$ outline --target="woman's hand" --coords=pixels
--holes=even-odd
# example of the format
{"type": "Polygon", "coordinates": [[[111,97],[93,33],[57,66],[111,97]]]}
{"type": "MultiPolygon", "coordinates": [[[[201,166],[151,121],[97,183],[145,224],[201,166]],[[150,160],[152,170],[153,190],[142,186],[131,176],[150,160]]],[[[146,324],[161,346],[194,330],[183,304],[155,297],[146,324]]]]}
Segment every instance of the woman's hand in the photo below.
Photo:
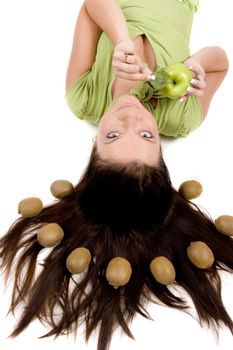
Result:
{"type": "Polygon", "coordinates": [[[195,96],[199,97],[203,96],[204,92],[205,87],[206,89],[205,75],[206,75],[205,71],[201,65],[196,59],[191,56],[191,57],[184,62],[185,65],[189,68],[192,73],[193,78],[192,78],[191,82],[191,86],[187,90],[187,94],[184,96],[180,98],[180,102],[182,102],[186,100],[189,96],[195,96]]]}
{"type": "Polygon", "coordinates": [[[122,41],[116,45],[114,51],[112,61],[113,70],[116,76],[122,78],[135,81],[140,80],[150,80],[152,74],[151,70],[144,65],[139,57],[136,53],[135,45],[132,40],[125,40],[127,41],[122,41]]]}

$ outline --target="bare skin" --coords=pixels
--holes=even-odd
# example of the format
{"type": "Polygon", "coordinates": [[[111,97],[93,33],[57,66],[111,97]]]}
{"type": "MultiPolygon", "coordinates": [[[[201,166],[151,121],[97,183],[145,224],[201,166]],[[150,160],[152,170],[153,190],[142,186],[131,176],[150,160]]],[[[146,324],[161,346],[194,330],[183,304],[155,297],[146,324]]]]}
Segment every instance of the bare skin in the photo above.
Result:
{"type": "Polygon", "coordinates": [[[102,159],[110,159],[122,163],[126,163],[132,161],[142,162],[153,167],[158,163],[160,152],[160,140],[157,125],[154,118],[148,110],[143,107],[136,97],[128,95],[121,95],[103,116],[99,124],[96,141],[98,151],[102,159]]]}

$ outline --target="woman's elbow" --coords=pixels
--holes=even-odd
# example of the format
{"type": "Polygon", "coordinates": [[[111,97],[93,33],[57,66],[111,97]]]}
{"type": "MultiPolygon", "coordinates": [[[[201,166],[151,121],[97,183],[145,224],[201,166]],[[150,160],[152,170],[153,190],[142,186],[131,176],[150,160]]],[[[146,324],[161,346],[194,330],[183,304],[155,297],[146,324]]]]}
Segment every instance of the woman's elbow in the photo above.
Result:
{"type": "Polygon", "coordinates": [[[217,50],[219,54],[219,61],[221,62],[219,62],[221,66],[221,71],[228,71],[229,67],[229,61],[227,53],[223,48],[219,46],[215,46],[215,50],[217,50]]]}

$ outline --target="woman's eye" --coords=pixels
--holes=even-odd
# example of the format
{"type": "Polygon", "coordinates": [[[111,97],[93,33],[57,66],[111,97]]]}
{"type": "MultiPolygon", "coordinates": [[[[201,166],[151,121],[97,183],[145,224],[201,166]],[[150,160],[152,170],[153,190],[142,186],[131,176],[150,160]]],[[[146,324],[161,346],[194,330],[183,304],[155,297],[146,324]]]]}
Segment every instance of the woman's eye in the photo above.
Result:
{"type": "Polygon", "coordinates": [[[120,133],[118,132],[111,132],[107,134],[107,138],[111,139],[119,137],[120,133]]]}
{"type": "Polygon", "coordinates": [[[143,131],[139,134],[144,138],[153,138],[153,136],[151,132],[147,131],[143,131]]]}

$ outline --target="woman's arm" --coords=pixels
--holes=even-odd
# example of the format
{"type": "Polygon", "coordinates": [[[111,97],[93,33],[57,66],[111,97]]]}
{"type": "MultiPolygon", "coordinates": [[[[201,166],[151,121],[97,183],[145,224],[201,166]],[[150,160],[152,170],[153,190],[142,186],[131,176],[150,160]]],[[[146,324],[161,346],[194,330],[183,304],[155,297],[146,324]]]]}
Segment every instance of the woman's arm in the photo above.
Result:
{"type": "Polygon", "coordinates": [[[130,38],[126,21],[123,13],[119,5],[116,0],[85,0],[85,4],[89,15],[92,19],[108,36],[112,42],[114,47],[113,60],[112,62],[115,75],[126,80],[146,80],[151,79],[151,71],[143,65],[140,58],[137,54],[134,42],[130,38]]]}
{"type": "Polygon", "coordinates": [[[73,84],[87,71],[91,68],[95,59],[97,44],[103,30],[108,35],[116,49],[114,52],[114,71],[116,75],[133,80],[146,80],[151,71],[149,69],[145,69],[142,65],[139,58],[136,54],[134,42],[130,39],[127,24],[122,11],[116,0],[85,0],[80,10],[75,29],[72,50],[66,76],[66,90],[73,84]],[[125,53],[129,54],[127,64],[125,62],[125,53]]]}
{"type": "Polygon", "coordinates": [[[206,47],[200,50],[196,53],[191,56],[192,59],[194,59],[199,62],[200,65],[202,66],[206,73],[219,72],[226,71],[228,68],[229,64],[228,59],[226,53],[222,48],[217,46],[212,46],[214,47],[206,47]]]}
{"type": "Polygon", "coordinates": [[[87,71],[91,68],[95,59],[97,44],[103,30],[110,38],[114,45],[122,41],[127,41],[130,39],[126,22],[123,13],[116,0],[85,0],[80,10],[75,29],[72,50],[66,76],[66,90],[87,71]]]}
{"type": "Polygon", "coordinates": [[[76,24],[73,42],[73,46],[67,71],[66,80],[66,90],[76,81],[87,71],[91,68],[95,59],[96,51],[97,44],[102,31],[96,23],[90,17],[84,4],[81,7],[76,24]]]}
{"type": "Polygon", "coordinates": [[[194,78],[192,82],[192,86],[191,91],[188,92],[188,95],[199,96],[202,105],[204,116],[206,116],[212,98],[224,79],[227,73],[229,65],[228,59],[225,51],[221,48],[217,46],[212,47],[206,47],[194,54],[187,60],[186,59],[185,64],[193,70],[194,78]]]}
{"type": "Polygon", "coordinates": [[[108,36],[112,42],[114,46],[120,42],[125,41],[130,39],[127,24],[123,13],[121,9],[116,0],[85,0],[84,3],[89,15],[92,19],[108,36]]]}

